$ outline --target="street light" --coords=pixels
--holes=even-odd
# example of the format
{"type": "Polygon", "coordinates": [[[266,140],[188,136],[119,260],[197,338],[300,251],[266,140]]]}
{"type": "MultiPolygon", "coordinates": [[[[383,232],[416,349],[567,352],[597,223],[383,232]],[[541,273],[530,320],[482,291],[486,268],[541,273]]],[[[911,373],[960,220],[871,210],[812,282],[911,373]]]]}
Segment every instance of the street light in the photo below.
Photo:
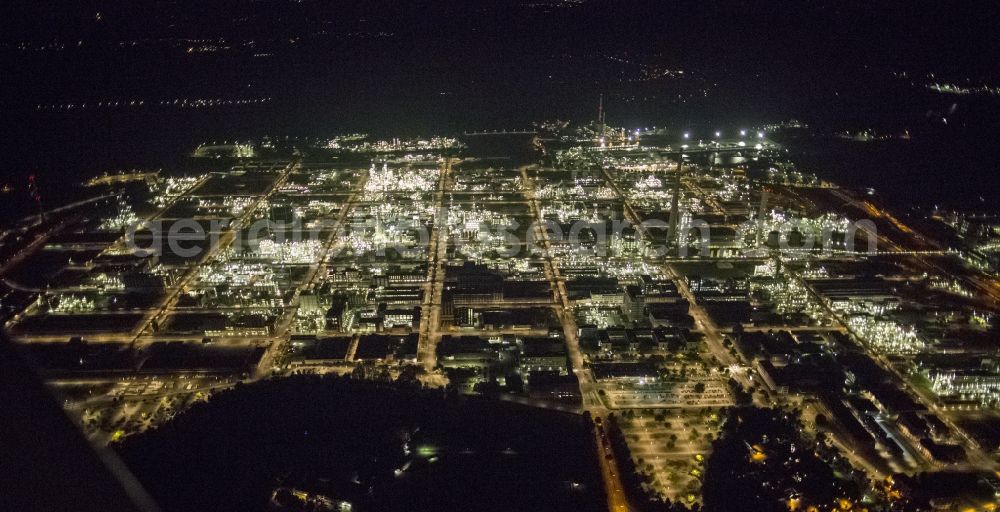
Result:
{"type": "Polygon", "coordinates": [[[740,132],[740,136],[742,137],[746,136],[746,131],[745,129],[741,129],[740,132]]]}
{"type": "Polygon", "coordinates": [[[684,139],[688,139],[689,138],[689,134],[688,132],[684,132],[683,137],[684,139]]]}
{"type": "Polygon", "coordinates": [[[721,132],[717,131],[715,133],[715,137],[717,138],[721,137],[721,132]]]}

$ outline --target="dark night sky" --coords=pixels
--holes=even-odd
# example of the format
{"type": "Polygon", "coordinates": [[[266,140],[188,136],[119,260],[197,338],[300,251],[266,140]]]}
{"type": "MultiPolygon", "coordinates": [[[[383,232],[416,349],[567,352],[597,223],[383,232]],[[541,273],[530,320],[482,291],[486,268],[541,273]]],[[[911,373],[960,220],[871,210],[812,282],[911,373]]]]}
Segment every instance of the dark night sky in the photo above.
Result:
{"type": "MultiPolygon", "coordinates": [[[[997,79],[993,56],[998,54],[995,7],[988,3],[890,2],[875,7],[866,2],[682,2],[596,0],[569,7],[545,0],[537,2],[336,2],[212,1],[77,3],[58,9],[49,3],[19,2],[4,34],[7,101],[17,105],[117,97],[167,98],[193,96],[269,95],[298,106],[342,116],[360,125],[365,112],[386,107],[398,118],[401,105],[424,103],[432,110],[473,110],[477,119],[519,121],[554,115],[589,115],[597,92],[605,91],[622,116],[665,117],[679,113],[702,116],[762,115],[837,118],[852,105],[823,105],[833,92],[862,101],[896,84],[889,73],[902,71],[989,82],[997,79]],[[649,68],[684,69],[684,78],[638,81],[649,68]],[[229,48],[213,53],[187,53],[193,39],[229,48]],[[67,45],[60,51],[17,50],[23,42],[32,47],[55,43],[67,45]]],[[[447,111],[444,118],[462,124],[461,114],[447,111]]]]}
{"type": "MultiPolygon", "coordinates": [[[[80,174],[159,159],[204,140],[277,134],[321,135],[358,130],[386,136],[525,126],[532,121],[555,118],[583,120],[595,117],[598,94],[605,93],[609,122],[633,126],[712,127],[757,124],[796,118],[824,131],[868,128],[912,132],[943,141],[982,137],[984,147],[1000,133],[1000,96],[946,96],[925,89],[934,79],[966,85],[1000,85],[995,64],[1000,44],[995,22],[999,8],[992,2],[732,2],[591,0],[355,2],[302,1],[42,2],[22,0],[7,3],[0,40],[4,74],[2,89],[4,144],[11,172],[31,166],[71,168],[80,174]],[[268,104],[210,109],[132,108],[39,112],[36,106],[128,99],[156,102],[178,98],[271,98],[268,104]],[[938,121],[951,110],[947,127],[938,121]]],[[[995,154],[963,166],[995,170],[995,154]]]]}

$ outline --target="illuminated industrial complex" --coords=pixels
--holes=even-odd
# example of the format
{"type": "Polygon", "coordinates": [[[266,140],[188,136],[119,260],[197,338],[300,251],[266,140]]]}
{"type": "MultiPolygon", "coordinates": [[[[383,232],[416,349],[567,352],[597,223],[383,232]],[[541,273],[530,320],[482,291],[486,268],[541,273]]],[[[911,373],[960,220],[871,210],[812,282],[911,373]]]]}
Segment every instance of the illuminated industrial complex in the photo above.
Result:
{"type": "MultiPolygon", "coordinates": [[[[702,502],[702,476],[729,407],[751,404],[797,411],[808,437],[829,448],[829,464],[841,463],[881,486],[889,475],[948,469],[989,473],[997,468],[997,432],[986,427],[1000,405],[1000,361],[990,340],[997,307],[997,222],[943,212],[935,222],[967,238],[965,247],[934,242],[868,196],[816,178],[791,164],[765,127],[733,127],[701,133],[594,125],[541,124],[523,134],[377,140],[358,133],[314,142],[287,155],[266,141],[204,145],[194,150],[204,172],[110,175],[89,184],[98,200],[11,227],[3,241],[11,258],[2,266],[3,327],[38,363],[47,382],[69,396],[65,404],[90,438],[104,444],[152,428],[234,384],[303,373],[334,373],[383,380],[411,374],[426,387],[441,387],[592,417],[609,507],[624,511],[638,493],[691,507],[702,502]],[[475,150],[479,136],[534,147],[540,153],[527,160],[475,150]]],[[[764,464],[774,449],[766,440],[749,447],[750,462],[764,464]]],[[[789,489],[790,511],[804,499],[789,489]]],[[[898,484],[885,484],[890,499],[900,493],[898,484]]]]}

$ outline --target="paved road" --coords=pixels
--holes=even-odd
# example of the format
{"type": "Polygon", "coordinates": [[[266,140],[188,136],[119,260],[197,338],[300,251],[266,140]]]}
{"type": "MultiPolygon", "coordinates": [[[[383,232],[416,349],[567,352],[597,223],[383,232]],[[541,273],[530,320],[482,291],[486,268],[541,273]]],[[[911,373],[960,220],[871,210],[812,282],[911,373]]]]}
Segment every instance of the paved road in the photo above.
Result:
{"type": "MultiPolygon", "coordinates": [[[[612,512],[626,512],[630,510],[620,477],[617,461],[615,459],[614,453],[610,448],[610,440],[597,429],[595,429],[594,434],[595,440],[598,450],[598,456],[600,463],[602,476],[604,480],[608,499],[609,510],[612,512]]],[[[604,416],[593,416],[595,423],[599,417],[603,422],[604,416]]]]}
{"type": "Polygon", "coordinates": [[[444,285],[445,273],[444,266],[447,261],[448,231],[448,210],[444,203],[445,196],[455,159],[448,158],[442,163],[435,201],[437,208],[429,244],[427,285],[422,304],[417,354],[418,361],[423,365],[426,372],[432,373],[437,365],[436,348],[443,334],[440,329],[442,297],[444,285]]]}
{"type": "MultiPolygon", "coordinates": [[[[233,220],[214,246],[209,248],[196,263],[192,265],[178,281],[161,304],[146,316],[135,331],[134,342],[145,332],[152,331],[151,327],[155,321],[164,319],[166,315],[173,307],[188,284],[192,284],[198,275],[201,266],[209,262],[215,255],[229,246],[239,234],[242,227],[251,217],[261,205],[265,203],[285,182],[291,174],[299,165],[296,160],[287,165],[265,194],[259,196],[243,211],[241,215],[233,220]]],[[[200,187],[196,186],[189,188],[182,196],[188,196],[200,187]]]]}
{"type": "Polygon", "coordinates": [[[310,267],[309,272],[294,292],[280,319],[276,323],[273,336],[266,337],[272,340],[265,351],[255,373],[255,378],[261,378],[269,376],[272,372],[275,363],[280,357],[285,345],[290,338],[290,329],[299,307],[299,298],[303,292],[313,288],[318,279],[324,278],[327,272],[328,264],[328,258],[340,239],[341,231],[348,216],[355,206],[359,193],[363,190],[369,176],[369,172],[365,171],[338,213],[328,237],[325,241],[318,258],[310,267]]]}
{"type": "Polygon", "coordinates": [[[996,469],[1000,466],[987,454],[960,428],[952,421],[947,411],[943,410],[937,406],[937,398],[928,390],[923,389],[918,386],[910,386],[908,379],[897,370],[895,366],[876,350],[868,344],[866,340],[850,328],[838,311],[833,310],[808,284],[799,274],[790,271],[791,275],[800,280],[802,284],[819,304],[825,309],[826,313],[848,332],[852,335],[879,366],[890,375],[894,376],[895,384],[901,389],[910,390],[927,409],[934,412],[954,432],[959,436],[970,460],[973,464],[980,468],[996,469]]]}
{"type": "MultiPolygon", "coordinates": [[[[547,232],[538,221],[535,225],[537,240],[541,240],[544,257],[543,269],[555,296],[555,307],[563,327],[568,354],[572,370],[578,378],[583,401],[582,408],[590,413],[595,422],[607,414],[607,410],[596,392],[596,385],[590,371],[585,367],[583,355],[580,349],[576,323],[573,316],[565,286],[565,280],[560,275],[558,265],[551,256],[550,242],[547,232]]],[[[610,512],[625,512],[630,510],[623,488],[618,465],[613,452],[607,446],[608,439],[603,439],[601,434],[596,428],[594,434],[610,512]]],[[[521,167],[523,192],[527,199],[534,218],[540,222],[542,219],[538,202],[535,195],[535,184],[528,174],[527,167],[521,167]]]]}
{"type": "MultiPolygon", "coordinates": [[[[895,252],[906,253],[930,272],[955,279],[965,283],[990,299],[993,305],[1000,303],[1000,281],[993,277],[978,274],[954,275],[939,265],[929,260],[923,255],[906,249],[887,237],[871,230],[864,226],[861,226],[862,231],[875,236],[882,247],[889,247],[895,252]]],[[[904,235],[909,236],[922,244],[944,249],[939,243],[924,236],[903,223],[889,212],[879,209],[870,203],[856,199],[848,193],[839,189],[830,189],[834,195],[862,211],[866,211],[877,217],[885,218],[892,224],[904,235]]]]}

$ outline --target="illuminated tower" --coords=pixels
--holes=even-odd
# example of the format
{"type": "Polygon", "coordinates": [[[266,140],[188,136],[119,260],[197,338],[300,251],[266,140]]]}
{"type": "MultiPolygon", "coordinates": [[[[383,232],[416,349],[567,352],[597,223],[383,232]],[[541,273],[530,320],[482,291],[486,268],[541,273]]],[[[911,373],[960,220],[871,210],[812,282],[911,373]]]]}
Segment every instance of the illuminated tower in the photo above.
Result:
{"type": "Polygon", "coordinates": [[[679,245],[677,233],[677,225],[679,221],[679,214],[678,209],[683,156],[681,156],[678,161],[672,194],[670,215],[669,218],[668,245],[679,245]]]}
{"type": "Polygon", "coordinates": [[[603,92],[599,97],[599,101],[598,118],[597,120],[600,127],[600,136],[605,138],[605,114],[603,104],[603,92]]]}
{"type": "Polygon", "coordinates": [[[761,196],[759,208],[757,216],[757,220],[756,249],[759,251],[762,243],[764,224],[764,217],[768,195],[768,191],[765,187],[761,192],[761,196]]]}
{"type": "Polygon", "coordinates": [[[31,199],[35,201],[39,211],[40,222],[45,222],[45,214],[42,205],[40,192],[33,173],[28,178],[28,191],[31,199]]]}

